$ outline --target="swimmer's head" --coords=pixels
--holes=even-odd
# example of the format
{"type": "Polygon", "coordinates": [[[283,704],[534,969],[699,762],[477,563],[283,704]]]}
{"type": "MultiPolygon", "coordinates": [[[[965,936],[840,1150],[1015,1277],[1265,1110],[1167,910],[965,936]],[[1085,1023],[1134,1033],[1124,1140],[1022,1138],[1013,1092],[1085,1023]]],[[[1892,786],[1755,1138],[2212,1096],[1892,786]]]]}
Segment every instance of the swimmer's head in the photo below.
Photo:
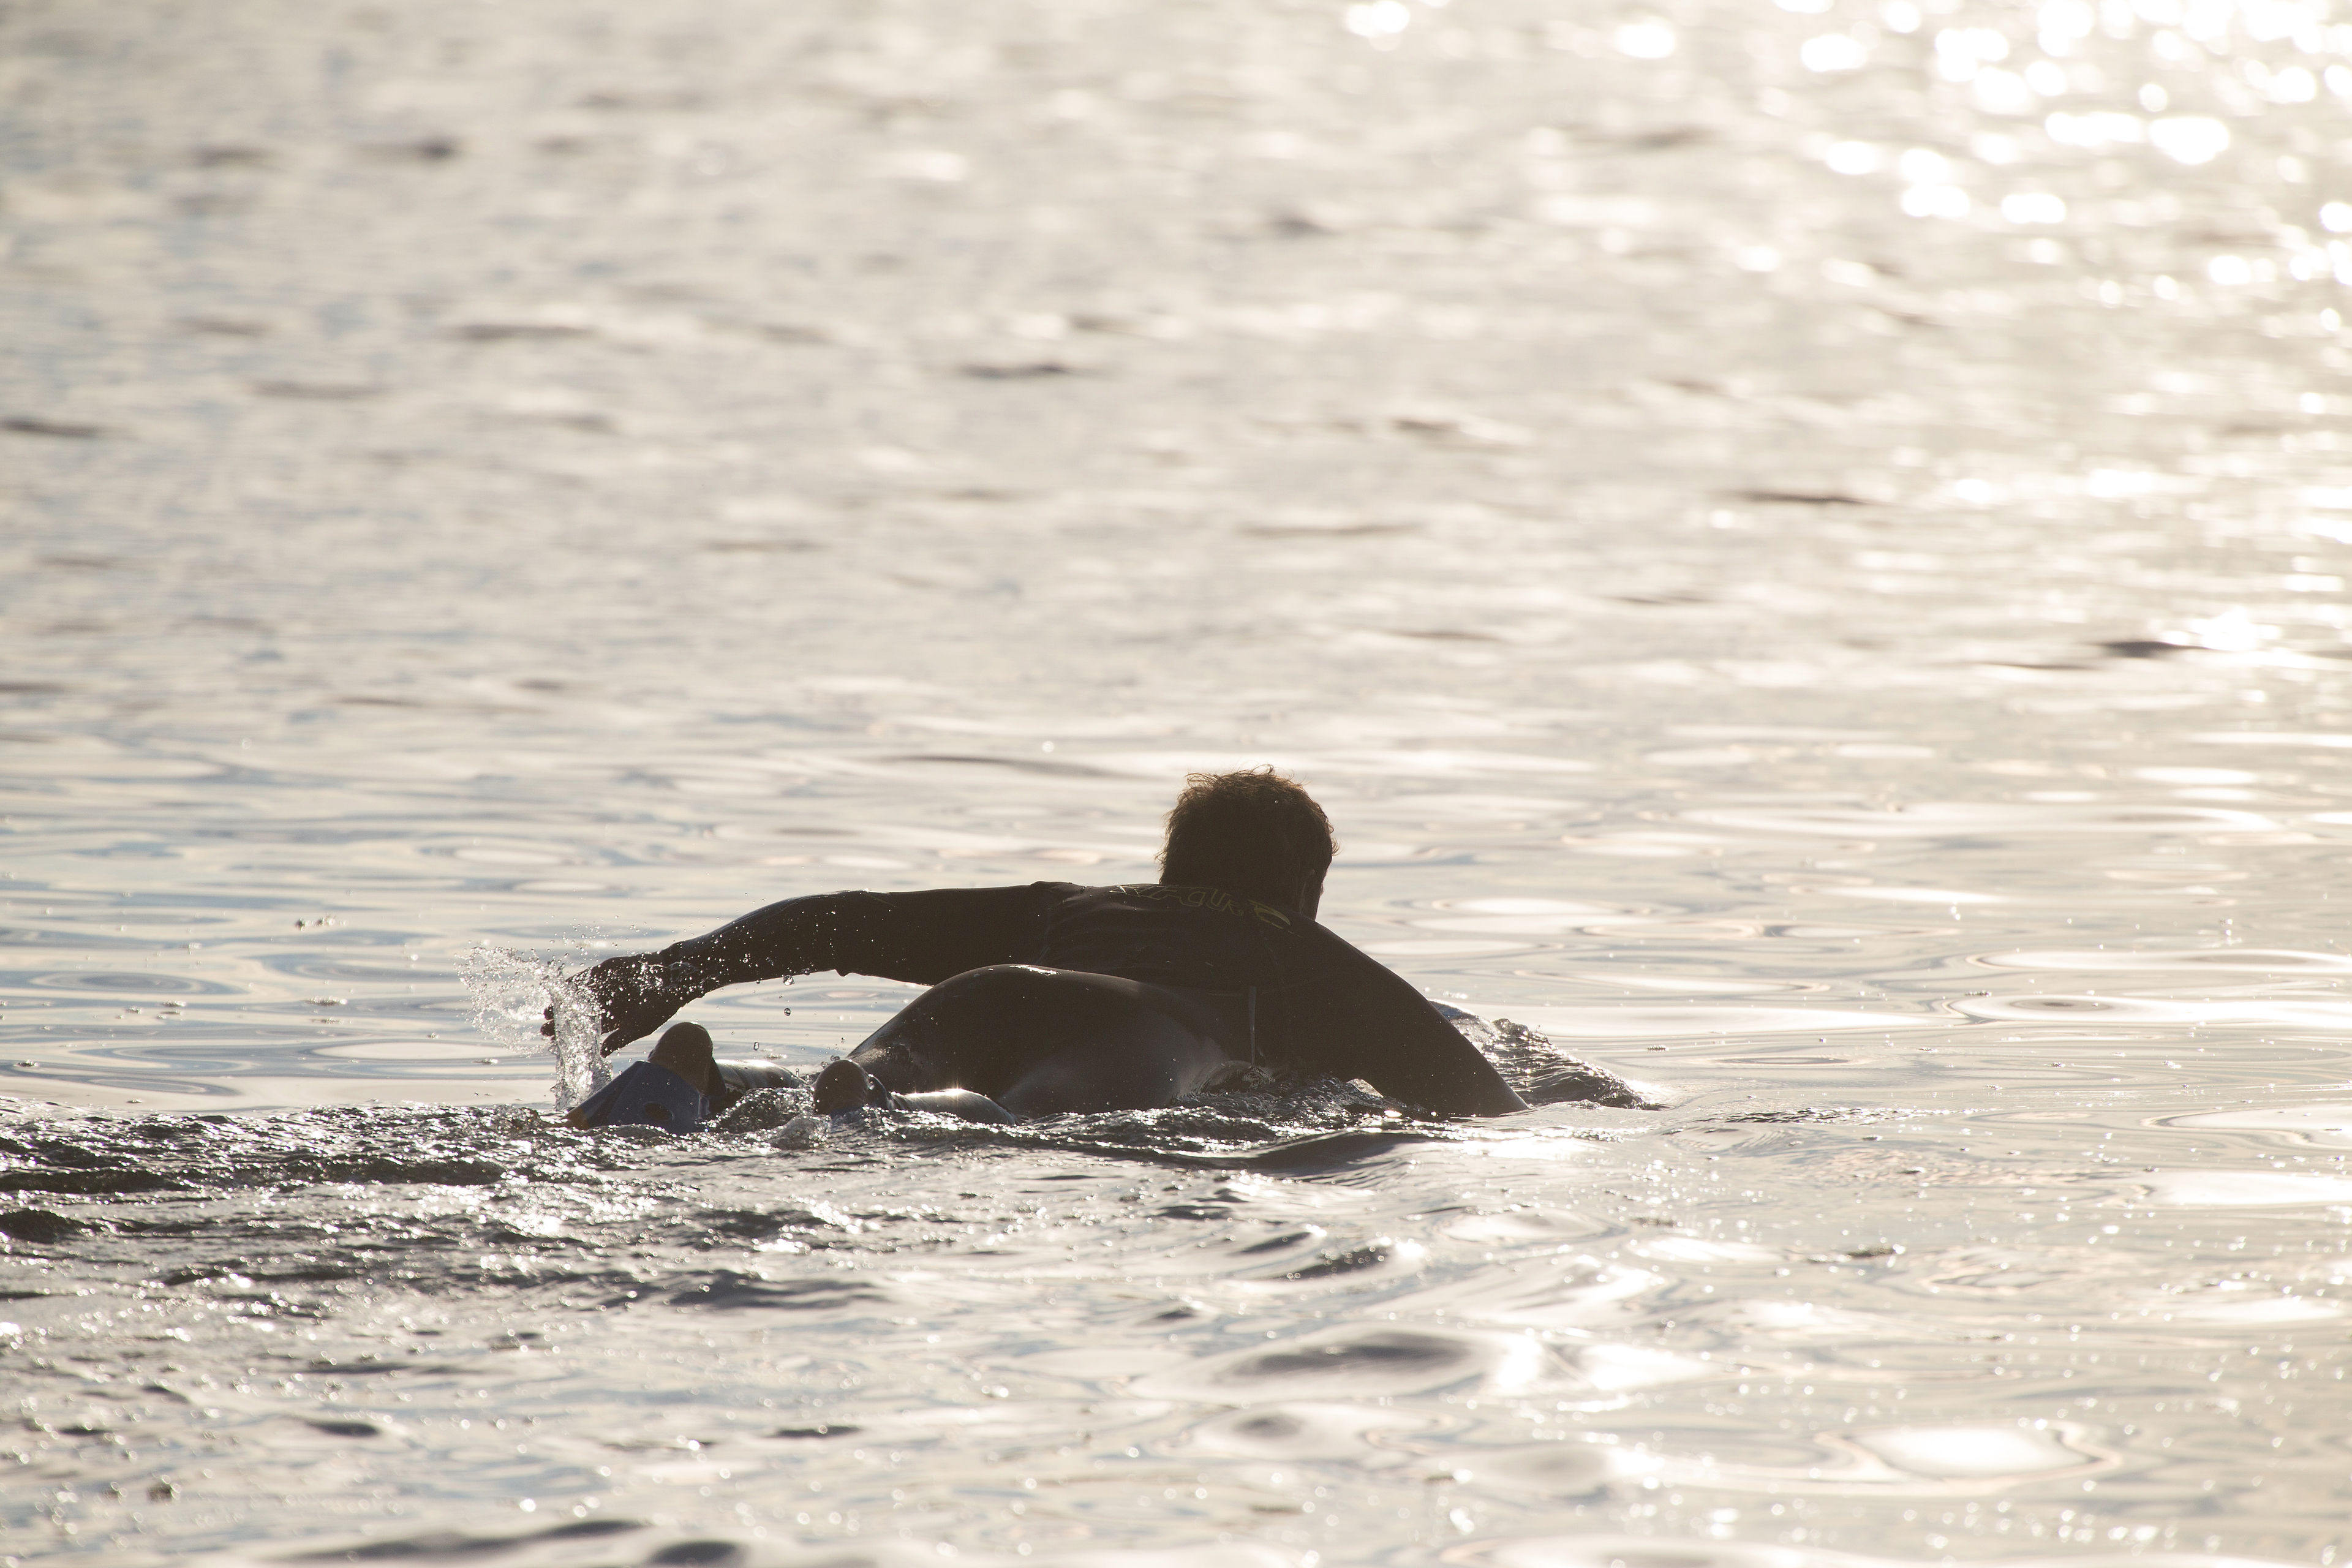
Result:
{"type": "Polygon", "coordinates": [[[1324,879],[1339,846],[1326,815],[1301,785],[1267,766],[1225,773],[1192,773],[1167,819],[1166,840],[1160,857],[1163,883],[1211,887],[1314,917],[1319,902],[1324,879]]]}

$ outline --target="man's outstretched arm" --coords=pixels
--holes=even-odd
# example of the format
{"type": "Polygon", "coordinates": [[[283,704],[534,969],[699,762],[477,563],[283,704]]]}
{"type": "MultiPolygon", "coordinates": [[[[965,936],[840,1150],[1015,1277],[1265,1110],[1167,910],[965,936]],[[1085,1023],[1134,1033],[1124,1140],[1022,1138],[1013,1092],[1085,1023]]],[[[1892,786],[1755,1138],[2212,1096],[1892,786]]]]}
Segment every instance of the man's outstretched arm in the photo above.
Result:
{"type": "Polygon", "coordinates": [[[982,965],[1031,961],[1041,943],[1046,910],[1069,890],[1058,883],[1018,887],[898,893],[841,892],[788,900],[764,907],[699,937],[685,940],[652,953],[624,955],[603,961],[576,978],[599,1008],[600,1051],[607,1055],[650,1033],[694,999],[728,985],[830,969],[929,985],[982,965]]]}
{"type": "Polygon", "coordinates": [[[1361,1078],[1388,1097],[1446,1115],[1503,1115],[1528,1109],[1487,1058],[1410,984],[1359,951],[1350,949],[1350,961],[1322,984],[1292,1000],[1308,1066],[1337,1078],[1361,1078]]]}
{"type": "Polygon", "coordinates": [[[1387,1096],[1446,1115],[1504,1115],[1529,1109],[1486,1056],[1417,994],[1418,1013],[1387,1019],[1387,1027],[1369,1030],[1357,1073],[1387,1096]]]}

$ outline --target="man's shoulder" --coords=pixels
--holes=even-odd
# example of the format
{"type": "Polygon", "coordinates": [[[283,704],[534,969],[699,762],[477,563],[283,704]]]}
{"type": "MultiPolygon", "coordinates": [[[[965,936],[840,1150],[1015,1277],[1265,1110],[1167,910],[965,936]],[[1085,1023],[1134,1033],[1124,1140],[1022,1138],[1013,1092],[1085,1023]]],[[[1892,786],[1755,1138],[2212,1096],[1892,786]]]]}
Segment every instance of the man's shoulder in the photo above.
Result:
{"type": "Polygon", "coordinates": [[[1213,887],[1160,883],[1123,884],[1077,889],[1081,894],[1093,896],[1102,901],[1139,909],[1199,911],[1204,915],[1255,926],[1260,929],[1302,934],[1318,930],[1314,922],[1294,912],[1213,887]]]}
{"type": "Polygon", "coordinates": [[[897,890],[864,889],[831,896],[894,900],[986,900],[1049,902],[1076,895],[1100,890],[1072,882],[1037,881],[1024,884],[1001,884],[974,887],[943,887],[897,890]]]}

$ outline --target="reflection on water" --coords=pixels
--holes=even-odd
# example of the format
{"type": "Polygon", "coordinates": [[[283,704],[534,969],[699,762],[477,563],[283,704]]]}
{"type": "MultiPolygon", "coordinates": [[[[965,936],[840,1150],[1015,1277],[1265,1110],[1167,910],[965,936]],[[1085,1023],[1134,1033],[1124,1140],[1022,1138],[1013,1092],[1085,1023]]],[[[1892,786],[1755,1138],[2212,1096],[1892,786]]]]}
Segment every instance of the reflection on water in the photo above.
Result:
{"type": "MultiPolygon", "coordinates": [[[[1783,0],[1579,10],[1517,1],[772,8],[713,0],[620,15],[539,4],[114,10],[37,0],[0,13],[0,1344],[18,1401],[5,1552],[567,1563],[787,1561],[1785,1565],[2164,1556],[2329,1563],[2343,1546],[2348,1105],[2339,881],[2352,842],[2345,548],[2352,540],[2352,25],[2329,0],[1783,0]],[[1150,877],[1160,815],[1182,771],[1269,761],[1300,774],[1345,839],[1326,918],[1450,1005],[1522,1082],[1607,1092],[1487,1125],[1430,1125],[1339,1086],[1009,1130],[887,1115],[821,1128],[784,1094],[693,1142],[554,1123],[600,1070],[572,1008],[551,1059],[535,1031],[565,968],[808,890],[1150,877]]],[[[698,1004],[724,1050],[818,1063],[887,1017],[907,986],[817,974],[698,1004]]]]}

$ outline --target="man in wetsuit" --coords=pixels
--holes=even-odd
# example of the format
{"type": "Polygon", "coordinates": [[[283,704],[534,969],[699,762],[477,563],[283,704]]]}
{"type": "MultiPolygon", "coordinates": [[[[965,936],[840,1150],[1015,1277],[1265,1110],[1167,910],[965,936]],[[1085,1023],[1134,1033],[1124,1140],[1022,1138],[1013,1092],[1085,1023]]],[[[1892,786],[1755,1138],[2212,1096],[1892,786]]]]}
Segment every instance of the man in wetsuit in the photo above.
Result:
{"type": "MultiPolygon", "coordinates": [[[[610,958],[580,977],[598,1005],[605,1055],[649,1033],[694,999],[725,985],[827,969],[888,978],[929,987],[817,1079],[816,1108],[824,1111],[952,1089],[983,1095],[1016,1117],[1168,1105],[1200,1089],[1232,1063],[1369,1082],[1384,1095],[1443,1114],[1503,1114],[1527,1108],[1492,1066],[1416,989],[1314,921],[1336,844],[1325,814],[1297,783],[1266,769],[1192,776],[1169,817],[1159,883],[1095,888],[1064,883],[899,893],[843,892],[783,900],[656,953],[610,958]]],[[[653,1059],[695,1082],[709,1059],[708,1035],[683,1026],[667,1037],[653,1059]]]]}

